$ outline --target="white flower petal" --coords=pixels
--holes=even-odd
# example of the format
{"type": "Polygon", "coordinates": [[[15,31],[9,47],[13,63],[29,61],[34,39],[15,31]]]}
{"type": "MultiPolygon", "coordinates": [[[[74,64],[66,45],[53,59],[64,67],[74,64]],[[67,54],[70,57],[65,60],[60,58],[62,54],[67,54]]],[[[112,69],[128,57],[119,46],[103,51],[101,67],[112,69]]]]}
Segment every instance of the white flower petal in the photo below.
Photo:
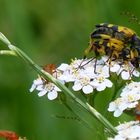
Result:
{"type": "Polygon", "coordinates": [[[85,94],[88,94],[93,92],[93,87],[89,85],[85,86],[82,88],[82,89],[85,94]]]}
{"type": "Polygon", "coordinates": [[[40,97],[44,96],[47,92],[46,90],[43,90],[39,92],[38,95],[40,97]]]}
{"type": "Polygon", "coordinates": [[[36,91],[37,90],[39,91],[44,90],[44,86],[42,85],[40,85],[36,87],[36,91]]]}
{"type": "Polygon", "coordinates": [[[124,100],[125,101],[121,100],[123,101],[118,105],[118,109],[122,111],[123,111],[128,108],[128,103],[124,100]]]}
{"type": "Polygon", "coordinates": [[[109,79],[105,79],[105,83],[106,87],[107,87],[111,88],[113,84],[109,79]]]}
{"type": "Polygon", "coordinates": [[[34,84],[37,85],[43,84],[43,80],[41,78],[37,78],[39,79],[34,80],[34,84]]]}
{"type": "Polygon", "coordinates": [[[90,85],[94,86],[92,87],[97,87],[99,84],[97,80],[93,80],[95,81],[90,82],[90,85]]]}
{"type": "Polygon", "coordinates": [[[140,73],[138,71],[134,70],[133,73],[133,74],[135,77],[139,77],[140,75],[140,73]]]}
{"type": "Polygon", "coordinates": [[[78,84],[74,84],[72,88],[74,91],[78,91],[81,90],[82,86],[80,83],[76,83],[78,84]]]}
{"type": "MultiPolygon", "coordinates": [[[[126,122],[122,124],[119,124],[116,128],[118,132],[114,138],[111,140],[140,140],[140,122],[138,121],[129,121],[131,122],[126,122]]],[[[110,140],[109,138],[108,140],[110,140]]]]}
{"type": "Polygon", "coordinates": [[[34,92],[32,91],[35,90],[38,86],[43,84],[43,82],[41,78],[37,78],[39,79],[34,80],[32,85],[30,89],[30,92],[34,92]]]}
{"type": "Polygon", "coordinates": [[[47,95],[49,100],[53,100],[57,98],[58,94],[56,91],[52,91],[54,92],[49,92],[47,95]]]}
{"type": "Polygon", "coordinates": [[[102,69],[103,72],[102,73],[104,76],[104,78],[108,78],[110,76],[109,69],[109,68],[106,64],[102,69]]]}
{"type": "Polygon", "coordinates": [[[88,67],[84,70],[84,74],[92,79],[95,77],[94,69],[93,65],[92,67],[88,67]]]}
{"type": "Polygon", "coordinates": [[[67,64],[63,63],[56,69],[63,71],[64,71],[70,66],[67,64]]]}
{"type": "Polygon", "coordinates": [[[129,103],[127,107],[130,108],[128,109],[135,108],[137,106],[138,102],[131,102],[133,103],[129,103]]]}
{"type": "Polygon", "coordinates": [[[109,105],[108,111],[110,111],[111,112],[116,110],[116,104],[113,102],[112,101],[109,105]]]}
{"type": "Polygon", "coordinates": [[[57,78],[61,81],[63,81],[63,83],[66,82],[73,82],[74,80],[74,76],[72,74],[66,73],[67,74],[63,74],[57,78]]]}
{"type": "Polygon", "coordinates": [[[114,65],[110,67],[110,71],[113,72],[118,72],[120,68],[120,65],[118,64],[114,64],[114,65]]]}
{"type": "Polygon", "coordinates": [[[105,84],[102,83],[100,84],[99,85],[96,89],[97,91],[101,91],[105,90],[106,87],[105,84]]]}
{"type": "Polygon", "coordinates": [[[119,117],[123,112],[121,110],[117,109],[114,113],[114,117],[119,117]]]}
{"type": "Polygon", "coordinates": [[[29,91],[32,92],[35,90],[36,86],[35,84],[32,84],[31,89],[30,87],[29,91]]]}
{"type": "Polygon", "coordinates": [[[60,92],[61,90],[56,86],[55,85],[54,90],[60,92]]]}
{"type": "Polygon", "coordinates": [[[123,71],[121,74],[121,76],[123,80],[127,80],[130,79],[130,73],[127,71],[123,71]]]}

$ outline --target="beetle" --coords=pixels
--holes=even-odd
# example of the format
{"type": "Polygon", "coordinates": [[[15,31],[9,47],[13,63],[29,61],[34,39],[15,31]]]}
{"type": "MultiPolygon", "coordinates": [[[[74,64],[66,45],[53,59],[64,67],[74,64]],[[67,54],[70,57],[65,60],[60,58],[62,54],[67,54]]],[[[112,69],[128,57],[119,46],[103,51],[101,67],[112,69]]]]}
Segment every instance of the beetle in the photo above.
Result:
{"type": "Polygon", "coordinates": [[[101,24],[97,24],[95,27],[95,30],[91,33],[90,38],[89,47],[85,50],[84,57],[85,58],[87,57],[90,52],[94,52],[95,58],[98,58],[102,56],[107,55],[108,56],[110,61],[113,60],[121,60],[126,63],[131,62],[133,66],[137,68],[139,67],[140,59],[140,38],[132,29],[122,26],[112,24],[102,23],[101,24]]]}

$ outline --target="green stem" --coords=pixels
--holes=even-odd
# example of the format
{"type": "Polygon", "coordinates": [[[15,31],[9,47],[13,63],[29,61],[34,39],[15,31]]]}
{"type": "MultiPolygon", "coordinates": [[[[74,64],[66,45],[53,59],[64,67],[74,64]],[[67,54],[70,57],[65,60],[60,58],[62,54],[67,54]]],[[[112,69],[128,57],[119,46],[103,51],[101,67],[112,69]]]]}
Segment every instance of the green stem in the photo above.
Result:
{"type": "Polygon", "coordinates": [[[1,50],[0,53],[0,55],[9,55],[16,56],[16,53],[10,50],[1,50]]]}
{"type": "Polygon", "coordinates": [[[46,79],[52,82],[58,87],[66,94],[70,96],[78,105],[80,105],[86,110],[99,121],[107,128],[111,131],[110,132],[114,134],[114,135],[117,134],[117,130],[113,127],[111,123],[98,112],[90,105],[87,103],[85,103],[74,95],[71,91],[58,80],[52,76],[52,75],[45,71],[31,60],[24,52],[10,43],[9,42],[7,38],[2,34],[2,36],[0,36],[0,38],[3,42],[7,44],[9,49],[16,53],[17,57],[18,56],[28,63],[34,70],[46,79]]]}
{"type": "Polygon", "coordinates": [[[6,45],[10,45],[11,43],[0,31],[0,40],[6,44],[6,45]]]}

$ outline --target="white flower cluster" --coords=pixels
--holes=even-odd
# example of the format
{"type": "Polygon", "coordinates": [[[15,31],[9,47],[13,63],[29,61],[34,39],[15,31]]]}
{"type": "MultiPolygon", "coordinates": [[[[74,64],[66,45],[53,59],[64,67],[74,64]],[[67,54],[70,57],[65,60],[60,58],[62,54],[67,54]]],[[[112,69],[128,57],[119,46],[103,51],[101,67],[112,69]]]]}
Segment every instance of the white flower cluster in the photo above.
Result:
{"type": "MultiPolygon", "coordinates": [[[[101,91],[105,90],[107,86],[107,88],[111,88],[113,84],[110,80],[110,73],[116,73],[117,75],[121,75],[122,79],[125,80],[130,80],[132,76],[134,76],[138,77],[140,74],[139,72],[135,70],[133,66],[130,64],[123,64],[117,61],[108,62],[109,58],[107,57],[103,57],[99,60],[95,59],[88,59],[82,60],[84,59],[78,59],[72,60],[71,64],[61,64],[55,71],[55,76],[56,78],[64,83],[73,83],[72,89],[75,91],[79,91],[81,90],[84,92],[82,93],[88,94],[92,93],[94,90],[101,91]]],[[[56,98],[58,94],[57,94],[60,90],[59,88],[55,88],[57,87],[53,84],[49,82],[44,82],[43,80],[45,79],[38,79],[34,81],[33,84],[32,88],[30,90],[31,92],[35,89],[39,91],[39,96],[42,96],[48,93],[48,97],[50,97],[50,91],[52,95],[53,95],[55,90],[55,96],[56,98]],[[50,90],[50,84],[54,87],[50,90]],[[38,84],[39,82],[39,86],[38,84]],[[49,86],[49,90],[48,88],[49,86]]],[[[54,97],[52,98],[48,98],[51,99],[55,99],[54,97]]]]}
{"type": "Polygon", "coordinates": [[[118,134],[113,138],[108,138],[108,140],[140,140],[140,122],[138,121],[129,121],[131,122],[126,122],[128,123],[121,124],[115,128],[118,130],[118,134]]]}
{"type": "Polygon", "coordinates": [[[39,97],[44,96],[47,92],[48,94],[47,95],[49,100],[53,100],[57,98],[58,94],[58,92],[62,92],[61,91],[57,86],[50,82],[48,82],[40,77],[38,79],[34,80],[32,85],[30,89],[30,92],[34,92],[32,91],[36,89],[38,91],[39,91],[38,95],[39,97]]]}
{"type": "Polygon", "coordinates": [[[113,112],[114,112],[114,116],[117,117],[118,117],[122,114],[124,110],[128,110],[134,108],[135,108],[138,103],[140,99],[140,82],[131,82],[131,83],[126,85],[124,89],[122,91],[119,98],[118,98],[114,101],[109,104],[109,106],[108,111],[113,112]]]}
{"type": "Polygon", "coordinates": [[[112,82],[108,79],[110,75],[109,74],[109,69],[106,65],[102,65],[104,64],[102,59],[95,62],[95,59],[91,61],[92,60],[78,60],[76,59],[75,61],[74,59],[70,65],[66,64],[62,64],[56,69],[61,72],[60,78],[59,76],[58,79],[65,82],[65,83],[69,82],[73,82],[72,90],[77,91],[81,90],[86,94],[92,93],[95,88],[97,91],[101,91],[105,90],[106,87],[112,87],[112,82]],[[81,68],[79,67],[80,65],[81,67],[81,68]],[[96,62],[96,67],[95,65],[96,62]]]}

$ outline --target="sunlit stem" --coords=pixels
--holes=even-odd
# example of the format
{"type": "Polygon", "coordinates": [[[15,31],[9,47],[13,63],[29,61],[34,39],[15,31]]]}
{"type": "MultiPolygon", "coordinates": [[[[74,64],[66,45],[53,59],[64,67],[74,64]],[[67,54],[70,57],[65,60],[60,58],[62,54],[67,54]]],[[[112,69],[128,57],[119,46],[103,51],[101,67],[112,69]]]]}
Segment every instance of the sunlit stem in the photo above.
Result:
{"type": "Polygon", "coordinates": [[[10,45],[11,44],[9,40],[0,32],[0,40],[6,44],[6,45],[10,45]]]}
{"type": "Polygon", "coordinates": [[[16,53],[10,50],[0,50],[0,55],[8,55],[17,56],[16,53]]]}
{"type": "Polygon", "coordinates": [[[9,40],[1,33],[0,36],[0,40],[1,40],[8,45],[8,48],[14,52],[16,52],[14,53],[25,61],[38,73],[46,79],[52,82],[64,92],[65,94],[70,96],[77,104],[81,106],[86,110],[94,117],[99,121],[105,126],[105,128],[109,129],[111,133],[115,135],[116,133],[117,135],[117,131],[108,120],[104,117],[98,112],[90,105],[87,103],[85,103],[74,95],[69,89],[58,80],[52,76],[52,75],[45,71],[30,59],[23,51],[11,44],[9,40]]]}

